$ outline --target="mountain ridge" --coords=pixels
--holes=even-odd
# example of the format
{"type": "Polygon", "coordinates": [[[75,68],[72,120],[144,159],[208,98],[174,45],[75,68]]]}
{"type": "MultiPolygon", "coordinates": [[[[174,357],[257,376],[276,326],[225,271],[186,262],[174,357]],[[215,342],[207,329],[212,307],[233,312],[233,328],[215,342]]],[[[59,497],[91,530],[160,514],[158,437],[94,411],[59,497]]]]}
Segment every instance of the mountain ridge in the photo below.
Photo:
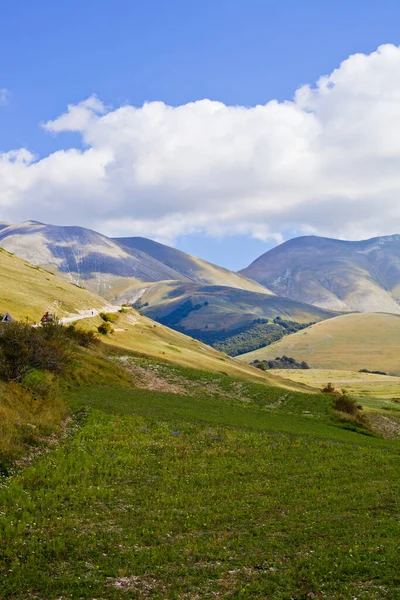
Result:
{"type": "Polygon", "coordinates": [[[240,273],[255,280],[268,287],[277,294],[325,308],[346,312],[352,311],[367,312],[384,312],[400,314],[400,235],[395,234],[387,236],[379,236],[367,240],[355,241],[338,240],[316,236],[305,236],[291,239],[261,255],[240,273]]]}
{"type": "Polygon", "coordinates": [[[54,226],[35,221],[27,221],[17,225],[7,225],[0,229],[0,246],[33,264],[49,268],[55,269],[75,283],[84,285],[97,294],[106,295],[111,299],[114,289],[120,293],[125,289],[132,289],[132,296],[136,294],[135,289],[143,283],[153,283],[161,281],[192,281],[204,283],[227,285],[268,294],[272,294],[265,287],[238,274],[180,251],[143,238],[121,238],[123,244],[91,229],[75,226],[54,226]],[[141,249],[136,241],[146,242],[152,254],[141,249]],[[163,262],[160,254],[164,254],[169,258],[163,262]]]}

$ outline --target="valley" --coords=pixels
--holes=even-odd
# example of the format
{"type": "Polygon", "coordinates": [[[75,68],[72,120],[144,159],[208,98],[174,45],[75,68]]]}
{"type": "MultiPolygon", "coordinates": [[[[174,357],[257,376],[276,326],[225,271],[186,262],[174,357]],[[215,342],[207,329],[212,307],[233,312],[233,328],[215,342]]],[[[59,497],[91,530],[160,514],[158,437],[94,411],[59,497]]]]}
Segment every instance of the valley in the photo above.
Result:
{"type": "Polygon", "coordinates": [[[120,250],[139,262],[159,261],[177,279],[153,281],[107,272],[115,270],[112,261],[96,273],[105,295],[96,295],[89,275],[78,284],[70,280],[78,271],[62,271],[61,264],[33,265],[4,249],[0,250],[0,313],[11,312],[14,322],[0,325],[0,538],[0,598],[110,598],[259,598],[374,599],[395,598],[400,588],[397,570],[399,499],[400,372],[397,361],[400,333],[397,313],[341,313],[271,292],[261,285],[148,240],[130,238],[121,242],[120,250]],[[286,355],[313,368],[262,370],[248,363],[286,355]],[[55,312],[60,322],[31,327],[44,311],[55,312]],[[361,369],[386,371],[389,375],[357,372],[361,369]],[[251,343],[257,350],[239,353],[251,343]],[[334,387],[321,393],[330,381],[334,387]]]}
{"type": "Polygon", "coordinates": [[[0,600],[400,600],[400,132],[400,3],[213,0],[59,2],[55,1],[1,3],[0,143],[0,600]]]}

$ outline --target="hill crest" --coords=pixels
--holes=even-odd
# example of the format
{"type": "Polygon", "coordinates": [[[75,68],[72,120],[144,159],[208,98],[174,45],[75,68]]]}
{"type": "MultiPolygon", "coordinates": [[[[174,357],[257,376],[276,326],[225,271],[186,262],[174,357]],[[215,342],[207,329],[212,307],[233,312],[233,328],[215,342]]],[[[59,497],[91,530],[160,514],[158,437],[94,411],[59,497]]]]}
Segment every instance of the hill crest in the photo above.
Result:
{"type": "Polygon", "coordinates": [[[351,311],[400,313],[400,235],[395,234],[359,241],[349,241],[313,236],[305,236],[289,240],[263,254],[239,273],[255,280],[268,287],[277,294],[325,308],[346,312],[351,311]]]}

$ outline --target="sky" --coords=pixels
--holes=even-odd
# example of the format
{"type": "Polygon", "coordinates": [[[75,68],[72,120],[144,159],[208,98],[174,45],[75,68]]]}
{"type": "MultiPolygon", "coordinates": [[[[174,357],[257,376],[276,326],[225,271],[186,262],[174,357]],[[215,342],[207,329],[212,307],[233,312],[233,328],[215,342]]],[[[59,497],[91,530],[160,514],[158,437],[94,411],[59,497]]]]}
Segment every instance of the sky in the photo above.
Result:
{"type": "Polygon", "coordinates": [[[17,222],[31,219],[62,225],[83,225],[113,236],[141,235],[162,241],[232,269],[244,268],[260,254],[284,240],[299,235],[315,234],[353,240],[400,232],[400,6],[399,1],[229,0],[69,0],[68,4],[51,0],[2,0],[0,15],[0,221],[17,222]]]}

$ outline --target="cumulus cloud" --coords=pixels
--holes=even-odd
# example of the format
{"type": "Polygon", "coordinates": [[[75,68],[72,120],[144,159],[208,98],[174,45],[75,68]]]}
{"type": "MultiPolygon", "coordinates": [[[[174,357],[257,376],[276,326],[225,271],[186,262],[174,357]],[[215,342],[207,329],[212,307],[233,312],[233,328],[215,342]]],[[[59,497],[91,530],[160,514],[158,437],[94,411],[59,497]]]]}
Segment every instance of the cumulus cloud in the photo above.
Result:
{"type": "Polygon", "coordinates": [[[140,108],[128,105],[112,110],[94,96],[76,105],[70,105],[64,114],[42,125],[46,131],[57,135],[71,131],[80,133],[82,144],[79,148],[59,151],[39,159],[24,149],[0,155],[0,218],[14,222],[26,219],[91,226],[109,234],[150,236],[169,241],[182,234],[204,232],[212,235],[243,234],[265,239],[281,239],[282,232],[291,231],[355,238],[400,231],[400,47],[385,45],[370,55],[358,54],[351,56],[329,75],[322,76],[315,86],[306,85],[297,90],[292,100],[284,102],[273,101],[253,107],[227,106],[219,102],[203,100],[176,107],[159,102],[146,103],[140,108]]]}

